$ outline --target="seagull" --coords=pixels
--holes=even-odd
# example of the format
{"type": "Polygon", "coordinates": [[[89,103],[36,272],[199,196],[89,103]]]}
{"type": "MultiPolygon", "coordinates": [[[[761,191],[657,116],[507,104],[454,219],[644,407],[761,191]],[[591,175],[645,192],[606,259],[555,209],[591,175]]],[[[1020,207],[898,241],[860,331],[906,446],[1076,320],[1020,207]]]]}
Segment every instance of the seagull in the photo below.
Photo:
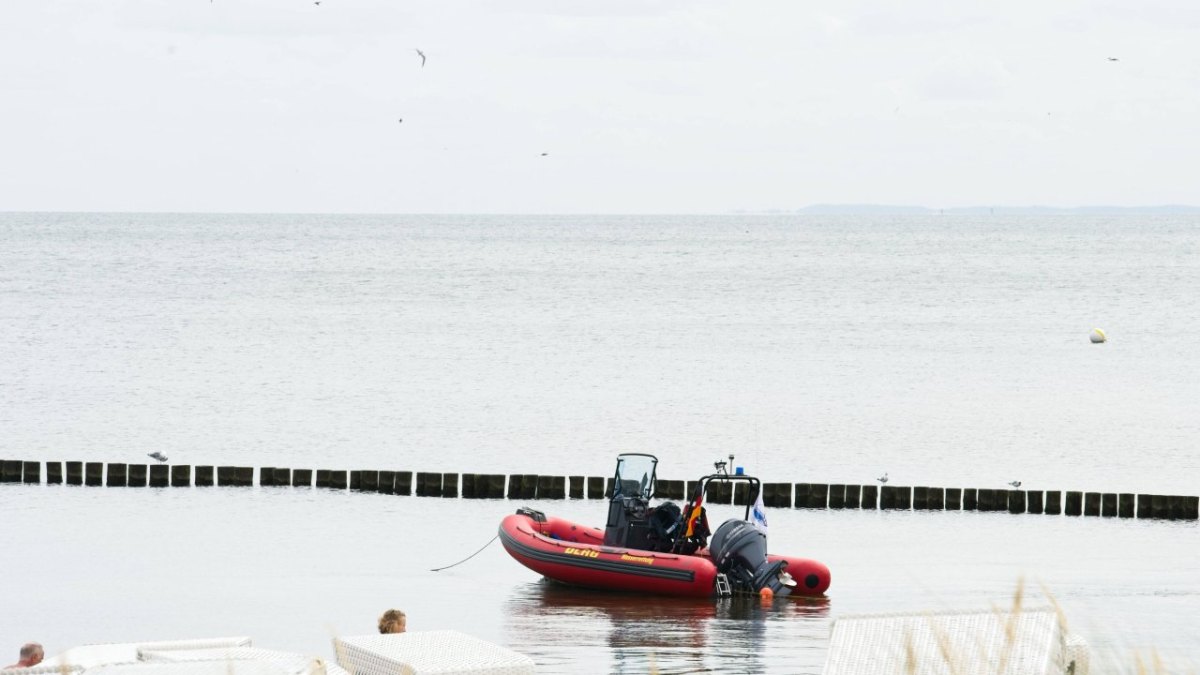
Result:
{"type": "Polygon", "coordinates": [[[423,68],[425,64],[426,58],[425,54],[419,49],[415,49],[416,53],[419,55],[422,60],[422,68],[423,68]]]}
{"type": "Polygon", "coordinates": [[[1117,62],[1120,60],[1116,57],[1111,57],[1111,56],[1106,58],[1110,62],[1117,62]]]}
{"type": "Polygon", "coordinates": [[[155,451],[157,452],[149,453],[146,455],[160,462],[166,462],[169,458],[160,452],[155,451]]]}
{"type": "Polygon", "coordinates": [[[1022,485],[1021,481],[1012,481],[1007,484],[1014,488],[1018,488],[1022,485]]]}
{"type": "Polygon", "coordinates": [[[547,152],[543,152],[539,155],[543,157],[548,156],[549,153],[547,152]]]}
{"type": "Polygon", "coordinates": [[[403,121],[403,120],[401,117],[399,120],[398,118],[398,123],[402,123],[403,121]]]}
{"type": "Polygon", "coordinates": [[[883,476],[878,478],[875,479],[882,484],[886,484],[889,480],[887,471],[885,472],[883,476]]]}

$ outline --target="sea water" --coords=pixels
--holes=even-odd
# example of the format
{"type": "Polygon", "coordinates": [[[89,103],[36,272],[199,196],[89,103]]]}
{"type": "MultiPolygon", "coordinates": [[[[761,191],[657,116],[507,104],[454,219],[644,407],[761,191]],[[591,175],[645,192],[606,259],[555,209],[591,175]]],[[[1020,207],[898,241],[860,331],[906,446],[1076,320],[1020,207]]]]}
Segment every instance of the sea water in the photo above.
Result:
{"type": "MultiPolygon", "coordinates": [[[[606,476],[623,450],[658,454],[660,477],[695,478],[726,457],[768,482],[867,483],[887,472],[893,484],[1042,489],[1197,494],[1199,426],[1200,218],[1192,216],[483,216],[0,214],[0,459],[139,462],[155,450],[182,464],[606,476]],[[1107,331],[1107,344],[1088,342],[1093,327],[1107,331]]],[[[1200,608],[1196,524],[976,513],[770,511],[772,549],[829,563],[834,581],[825,603],[684,603],[572,592],[543,583],[493,544],[469,562],[438,574],[427,570],[463,558],[487,542],[513,503],[423,499],[291,489],[129,490],[0,485],[1,634],[13,644],[38,639],[52,652],[79,643],[242,633],[265,645],[327,654],[330,634],[372,631],[376,616],[392,605],[410,612],[410,629],[457,628],[525,651],[548,672],[818,672],[832,620],[840,613],[984,608],[1010,603],[1022,577],[1026,602],[1044,602],[1042,584],[1097,649],[1123,665],[1133,649],[1155,649],[1188,664],[1200,663],[1191,625],[1200,608]]],[[[602,503],[540,502],[546,511],[599,525],[602,503]]]]}

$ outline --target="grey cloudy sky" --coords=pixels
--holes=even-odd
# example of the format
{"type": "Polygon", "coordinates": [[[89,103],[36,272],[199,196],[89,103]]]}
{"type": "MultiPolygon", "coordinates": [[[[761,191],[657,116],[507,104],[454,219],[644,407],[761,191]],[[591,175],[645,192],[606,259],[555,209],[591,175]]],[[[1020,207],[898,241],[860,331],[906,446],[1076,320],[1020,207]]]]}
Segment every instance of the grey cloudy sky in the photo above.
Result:
{"type": "Polygon", "coordinates": [[[1200,203],[1200,2],[977,2],[918,0],[895,2],[520,1],[272,0],[37,0],[6,3],[0,36],[0,210],[459,212],[700,212],[797,207],[820,202],[870,202],[940,206],[1200,203]],[[423,69],[415,47],[429,56],[423,69]]]}

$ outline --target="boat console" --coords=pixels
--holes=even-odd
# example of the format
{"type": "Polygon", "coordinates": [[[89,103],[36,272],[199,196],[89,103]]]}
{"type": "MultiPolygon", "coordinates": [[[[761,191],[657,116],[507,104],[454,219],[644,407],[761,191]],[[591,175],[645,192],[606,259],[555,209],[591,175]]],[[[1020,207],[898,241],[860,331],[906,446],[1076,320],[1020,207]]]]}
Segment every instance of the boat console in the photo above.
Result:
{"type": "Polygon", "coordinates": [[[654,525],[651,521],[652,510],[649,505],[655,487],[657,458],[651,454],[627,453],[618,456],[604,537],[604,545],[645,550],[656,550],[657,538],[654,525]]]}

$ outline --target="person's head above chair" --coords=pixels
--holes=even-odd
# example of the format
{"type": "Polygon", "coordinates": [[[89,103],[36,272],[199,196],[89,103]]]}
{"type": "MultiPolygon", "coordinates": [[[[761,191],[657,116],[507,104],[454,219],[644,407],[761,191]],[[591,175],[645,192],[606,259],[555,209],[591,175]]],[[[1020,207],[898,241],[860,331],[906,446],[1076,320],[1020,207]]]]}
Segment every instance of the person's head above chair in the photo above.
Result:
{"type": "Polygon", "coordinates": [[[30,642],[22,646],[19,653],[20,659],[17,663],[6,668],[20,668],[36,666],[44,659],[44,651],[42,645],[30,642]]]}
{"type": "Polygon", "coordinates": [[[406,616],[404,612],[396,609],[388,609],[380,618],[378,622],[378,626],[380,634],[391,634],[404,633],[406,629],[406,616]]]}

